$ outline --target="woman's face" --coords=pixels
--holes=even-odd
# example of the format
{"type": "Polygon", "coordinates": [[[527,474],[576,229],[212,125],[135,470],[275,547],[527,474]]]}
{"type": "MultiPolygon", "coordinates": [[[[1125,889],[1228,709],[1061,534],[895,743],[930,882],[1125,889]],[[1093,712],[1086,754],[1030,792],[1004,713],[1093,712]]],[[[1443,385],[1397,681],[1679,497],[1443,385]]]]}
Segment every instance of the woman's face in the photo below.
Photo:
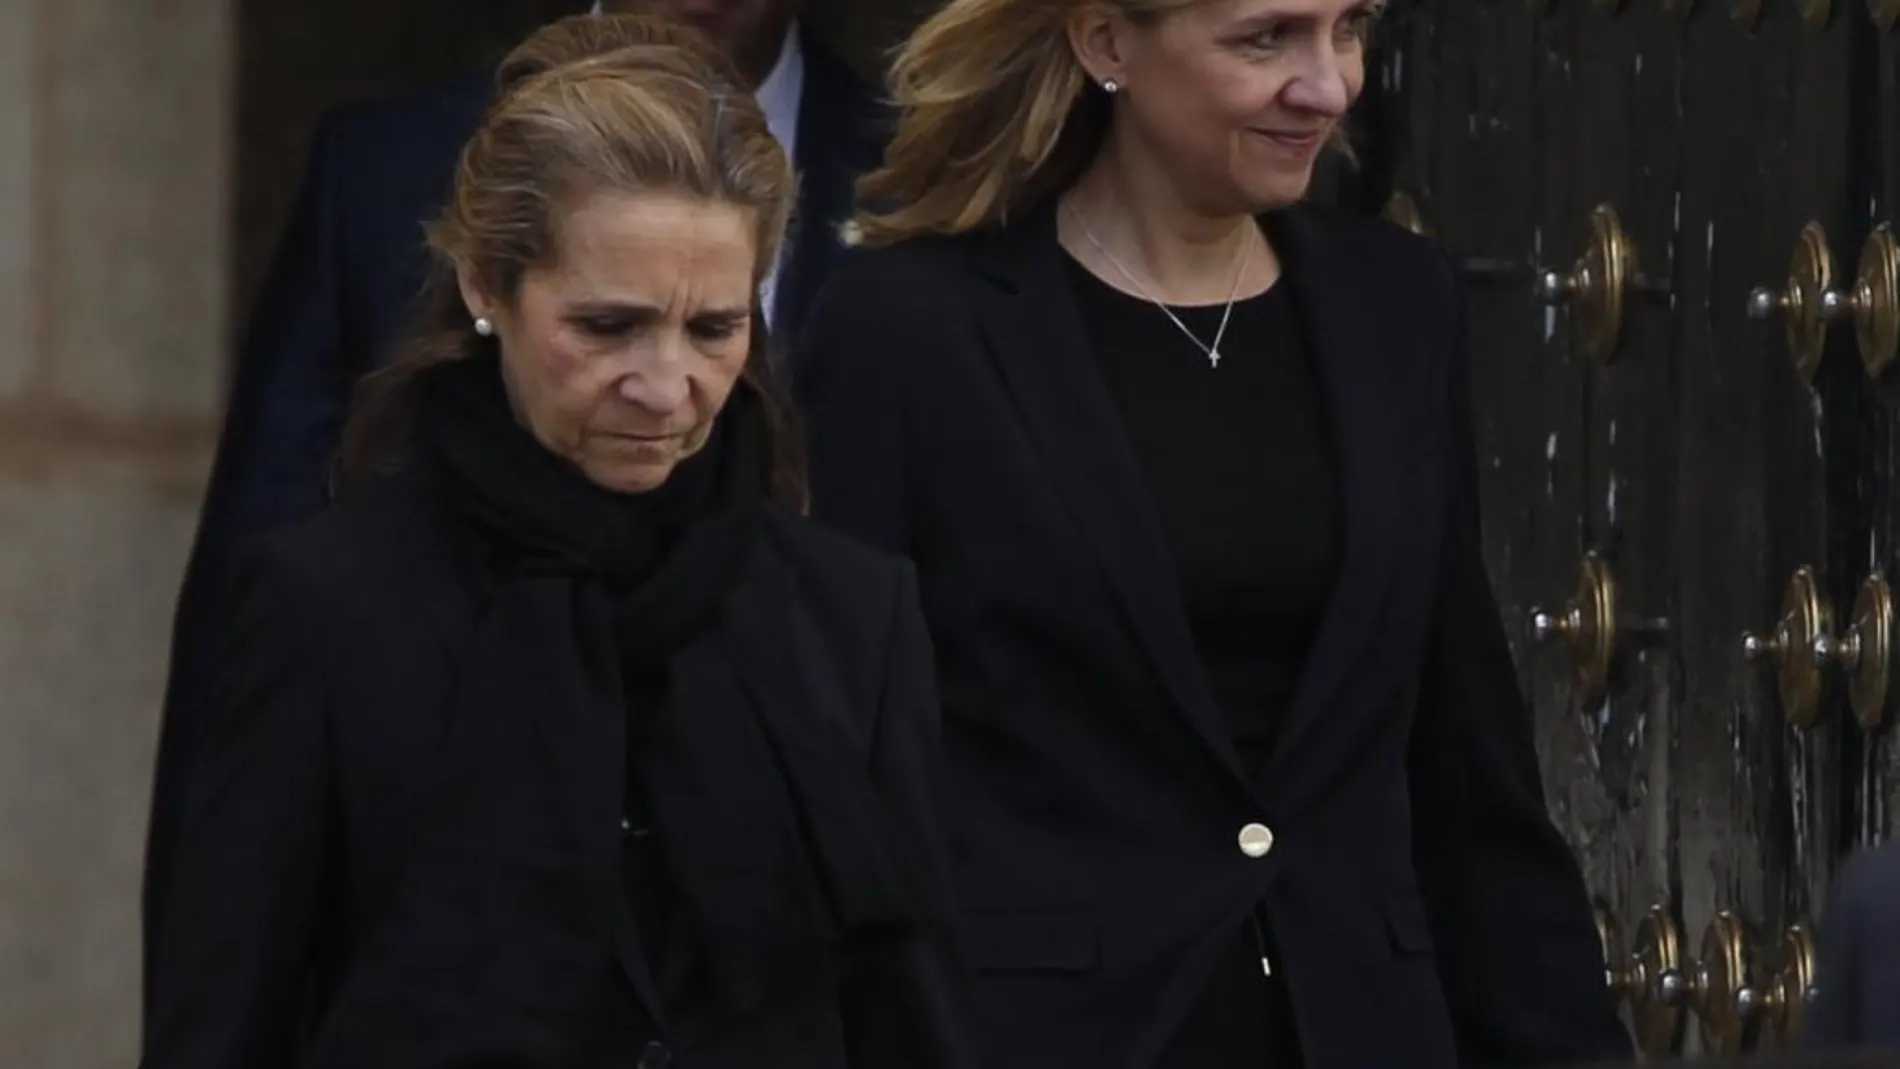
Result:
{"type": "Polygon", "coordinates": [[[678,464],[702,448],[746,363],[751,339],[757,256],[755,219],[744,207],[671,193],[611,194],[591,196],[577,202],[561,221],[553,263],[527,271],[512,302],[492,302],[465,275],[461,288],[472,315],[489,317],[500,345],[504,378],[517,417],[547,449],[571,462],[592,482],[611,491],[636,494],[661,486],[678,464]]]}
{"type": "Polygon", "coordinates": [[[1116,108],[1116,138],[1160,167],[1194,204],[1210,211],[1255,213],[1295,202],[1306,194],[1317,158],[1364,86],[1365,43],[1378,0],[1193,0],[1153,20],[1138,23],[1119,16],[1104,17],[1075,38],[1085,64],[1098,82],[1111,76],[1121,85],[1116,108]]]}

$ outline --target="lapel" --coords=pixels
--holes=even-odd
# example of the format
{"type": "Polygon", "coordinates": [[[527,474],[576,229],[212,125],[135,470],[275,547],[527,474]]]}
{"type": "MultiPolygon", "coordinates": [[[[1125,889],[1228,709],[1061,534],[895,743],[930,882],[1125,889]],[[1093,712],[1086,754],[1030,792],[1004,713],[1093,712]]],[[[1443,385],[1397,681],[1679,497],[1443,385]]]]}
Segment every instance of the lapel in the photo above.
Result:
{"type": "MultiPolygon", "coordinates": [[[[1246,781],[1225,716],[1212,693],[1190,630],[1171,556],[1114,406],[1096,367],[1064,270],[1052,203],[1010,227],[979,239],[973,253],[978,271],[990,282],[978,314],[996,362],[1061,495],[1101,565],[1133,635],[1177,706],[1214,755],[1235,777],[1246,781]]],[[[1263,219],[1297,301],[1328,410],[1341,477],[1345,542],[1340,570],[1291,706],[1284,711],[1275,752],[1276,770],[1329,706],[1372,627],[1391,557],[1390,535],[1400,457],[1391,443],[1392,404],[1386,388],[1376,290],[1365,285],[1367,264],[1312,209],[1293,207],[1263,219]]]]}
{"type": "MultiPolygon", "coordinates": [[[[646,773],[656,816],[680,848],[667,853],[670,880],[683,901],[711,909],[690,952],[705,965],[704,982],[731,1008],[751,1011],[836,966],[838,949],[905,929],[920,916],[909,831],[894,823],[866,768],[868,741],[861,741],[827,711],[834,692],[803,675],[812,629],[797,626],[797,578],[764,533],[747,579],[730,592],[718,626],[675,656],[671,676],[681,715],[664,734],[675,741],[677,762],[650,763],[646,773]]],[[[662,978],[674,990],[680,976],[662,978]]]]}
{"type": "Polygon", "coordinates": [[[979,310],[980,325],[992,344],[991,353],[1050,472],[1054,484],[1097,557],[1138,644],[1176,704],[1224,767],[1239,778],[1242,769],[1226,720],[1209,687],[1190,633],[1175,568],[1113,401],[1101,379],[1065,271],[1052,201],[1015,225],[978,240],[977,268],[990,282],[979,310]]]}
{"type": "Polygon", "coordinates": [[[855,208],[855,183],[860,175],[879,163],[887,131],[874,89],[807,35],[803,35],[807,76],[799,106],[796,165],[801,179],[794,225],[774,298],[775,335],[795,340],[829,270],[845,250],[839,228],[855,208]]]}
{"type": "Polygon", "coordinates": [[[1401,422],[1391,363],[1410,354],[1402,326],[1382,311],[1397,306],[1378,290],[1390,280],[1324,209],[1296,206],[1265,216],[1265,228],[1282,261],[1285,283],[1292,285],[1325,400],[1339,472],[1344,541],[1339,572],[1292,699],[1276,731],[1271,777],[1278,779],[1298,762],[1304,737],[1324,721],[1365,644],[1372,640],[1377,613],[1382,604],[1399,524],[1398,495],[1404,452],[1396,437],[1401,422]]]}

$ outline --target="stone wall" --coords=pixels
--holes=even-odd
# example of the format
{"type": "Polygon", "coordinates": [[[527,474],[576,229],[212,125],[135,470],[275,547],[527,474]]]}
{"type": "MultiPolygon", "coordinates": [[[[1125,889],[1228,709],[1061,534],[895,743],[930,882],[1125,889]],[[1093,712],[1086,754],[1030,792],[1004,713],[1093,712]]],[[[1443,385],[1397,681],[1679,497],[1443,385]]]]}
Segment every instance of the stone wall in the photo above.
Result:
{"type": "Polygon", "coordinates": [[[227,323],[231,20],[226,0],[173,0],[158,6],[91,0],[0,0],[0,1065],[91,1069],[134,1064],[137,1026],[138,890],[150,770],[172,603],[213,433],[227,323]]]}
{"type": "Polygon", "coordinates": [[[149,791],[173,606],[214,442],[233,339],[296,187],[311,122],[324,107],[422,83],[496,54],[561,0],[421,2],[172,0],[147,6],[114,0],[0,0],[0,1066],[94,1069],[135,1065],[138,1028],[139,895],[149,791]]]}

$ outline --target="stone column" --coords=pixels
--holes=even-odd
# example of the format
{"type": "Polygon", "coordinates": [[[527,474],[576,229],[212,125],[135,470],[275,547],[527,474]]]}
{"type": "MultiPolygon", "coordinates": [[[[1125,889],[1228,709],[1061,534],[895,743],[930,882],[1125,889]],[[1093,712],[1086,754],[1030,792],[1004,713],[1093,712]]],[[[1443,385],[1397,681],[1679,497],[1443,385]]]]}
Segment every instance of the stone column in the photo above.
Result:
{"type": "Polygon", "coordinates": [[[96,1069],[134,1065],[138,1027],[139,891],[151,765],[173,602],[214,433],[227,324],[232,23],[227,0],[131,4],[116,0],[0,0],[0,1065],[96,1069]]]}

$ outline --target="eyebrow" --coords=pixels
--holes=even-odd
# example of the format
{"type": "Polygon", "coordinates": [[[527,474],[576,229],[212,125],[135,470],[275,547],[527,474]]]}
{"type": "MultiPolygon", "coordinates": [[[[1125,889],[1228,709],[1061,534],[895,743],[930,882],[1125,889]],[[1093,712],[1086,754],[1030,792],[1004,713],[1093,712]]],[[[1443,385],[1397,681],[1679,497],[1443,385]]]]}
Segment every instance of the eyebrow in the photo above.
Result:
{"type": "MultiPolygon", "coordinates": [[[[620,316],[645,321],[661,318],[663,311],[657,306],[631,301],[605,299],[573,302],[565,314],[570,318],[594,318],[620,316]]],[[[699,309],[692,318],[699,320],[711,320],[723,323],[739,323],[751,317],[751,308],[743,306],[719,306],[699,309]]]]}
{"type": "MultiPolygon", "coordinates": [[[[1267,12],[1239,19],[1237,25],[1253,27],[1277,23],[1311,24],[1321,21],[1321,13],[1309,10],[1292,10],[1267,12]]],[[[1385,6],[1384,0],[1363,0],[1342,12],[1342,18],[1354,15],[1377,16],[1385,6]]]]}

